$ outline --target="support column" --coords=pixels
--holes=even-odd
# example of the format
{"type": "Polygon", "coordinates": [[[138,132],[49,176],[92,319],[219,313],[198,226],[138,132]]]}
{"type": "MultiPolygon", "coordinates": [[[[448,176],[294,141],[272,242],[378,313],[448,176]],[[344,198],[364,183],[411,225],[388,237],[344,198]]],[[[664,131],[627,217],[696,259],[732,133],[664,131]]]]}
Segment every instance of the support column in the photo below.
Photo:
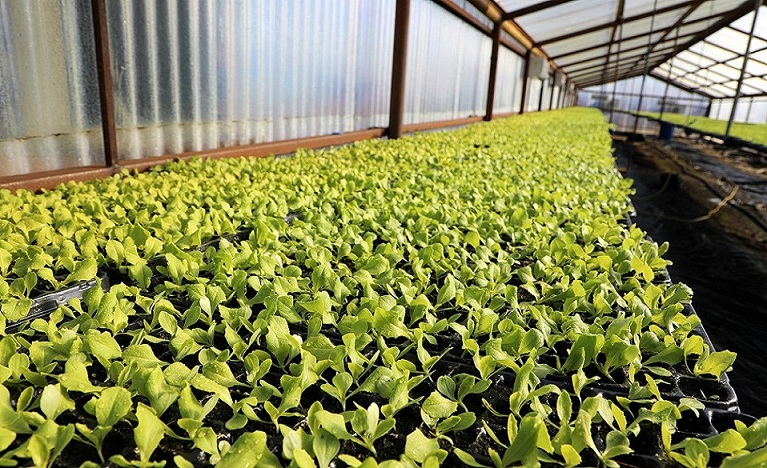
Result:
{"type": "Polygon", "coordinates": [[[735,116],[736,110],[740,96],[744,76],[749,58],[752,40],[754,35],[758,12],[763,0],[755,0],[754,4],[752,24],[747,42],[745,53],[743,56],[743,62],[737,84],[736,91],[730,115],[726,128],[725,139],[726,140],[730,137],[732,124],[735,116]]]}
{"type": "Polygon", "coordinates": [[[501,32],[502,20],[497,20],[494,25],[492,39],[492,47],[487,95],[486,112],[484,119],[486,121],[492,120],[493,116],[496,81],[501,32]]]}
{"type": "Polygon", "coordinates": [[[112,78],[109,47],[106,5],[106,0],[92,0],[91,9],[94,31],[96,60],[103,141],[106,168],[117,165],[119,160],[116,138],[116,125],[114,107],[113,80],[112,78]]]}
{"type": "Polygon", "coordinates": [[[523,73],[523,83],[521,100],[521,104],[519,113],[523,115],[526,111],[528,95],[528,88],[530,64],[531,52],[529,49],[524,56],[525,62],[523,73]]]}
{"type": "Polygon", "coordinates": [[[396,5],[395,17],[392,74],[390,100],[390,111],[389,126],[387,130],[387,137],[396,139],[402,137],[402,132],[404,109],[407,54],[409,23],[410,0],[397,0],[396,5]]]}
{"type": "Polygon", "coordinates": [[[551,88],[549,104],[548,108],[551,110],[553,106],[554,102],[554,98],[555,84],[556,82],[555,77],[552,73],[550,80],[551,78],[551,88]]]}

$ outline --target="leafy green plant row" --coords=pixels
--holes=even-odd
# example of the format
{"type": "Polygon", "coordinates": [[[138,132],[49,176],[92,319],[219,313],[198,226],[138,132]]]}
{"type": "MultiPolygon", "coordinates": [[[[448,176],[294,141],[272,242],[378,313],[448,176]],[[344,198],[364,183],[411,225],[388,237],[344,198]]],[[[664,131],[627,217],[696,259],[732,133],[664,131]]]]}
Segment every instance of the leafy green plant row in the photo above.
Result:
{"type": "MultiPolygon", "coordinates": [[[[727,121],[698,116],[689,116],[682,114],[664,113],[662,117],[664,121],[693,128],[705,132],[720,135],[726,134],[727,121]]],[[[737,122],[733,122],[731,130],[731,135],[740,139],[767,146],[767,124],[756,124],[737,122]]],[[[656,118],[661,118],[660,113],[642,112],[641,114],[650,117],[656,118]]]]}
{"type": "Polygon", "coordinates": [[[615,173],[606,122],[597,111],[577,109],[531,115],[394,141],[372,141],[284,158],[169,163],[150,172],[67,186],[39,195],[2,193],[5,242],[3,315],[7,321],[24,316],[23,303],[33,295],[32,278],[71,276],[80,263],[110,272],[114,285],[105,291],[98,288],[0,340],[0,462],[94,466],[108,460],[119,466],[191,465],[254,466],[426,466],[467,464],[477,466],[615,466],[647,458],[687,466],[762,462],[766,422],[737,419],[727,426],[704,431],[712,405],[728,406],[720,377],[733,364],[734,353],[712,350],[699,332],[699,317],[689,313],[690,289],[663,281],[666,247],[649,241],[640,229],[620,224],[629,208],[630,183],[615,173]],[[244,228],[252,229],[246,239],[222,240],[197,250],[203,242],[244,228]],[[684,383],[705,385],[706,392],[684,392],[684,383]]]}

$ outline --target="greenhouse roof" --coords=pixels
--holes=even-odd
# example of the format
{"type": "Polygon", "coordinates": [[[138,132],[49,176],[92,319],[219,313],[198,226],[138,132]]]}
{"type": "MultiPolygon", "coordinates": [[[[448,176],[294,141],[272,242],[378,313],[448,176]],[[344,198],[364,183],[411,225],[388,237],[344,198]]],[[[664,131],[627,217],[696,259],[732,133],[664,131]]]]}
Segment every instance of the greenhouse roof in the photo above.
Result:
{"type": "Polygon", "coordinates": [[[750,48],[747,46],[754,16],[755,0],[555,0],[541,1],[519,0],[496,0],[496,4],[505,18],[510,20],[532,39],[532,45],[548,56],[558,69],[565,73],[576,86],[583,88],[647,73],[708,97],[719,98],[734,97],[747,48],[750,52],[741,87],[741,95],[767,95],[767,8],[761,0],[750,48]]]}

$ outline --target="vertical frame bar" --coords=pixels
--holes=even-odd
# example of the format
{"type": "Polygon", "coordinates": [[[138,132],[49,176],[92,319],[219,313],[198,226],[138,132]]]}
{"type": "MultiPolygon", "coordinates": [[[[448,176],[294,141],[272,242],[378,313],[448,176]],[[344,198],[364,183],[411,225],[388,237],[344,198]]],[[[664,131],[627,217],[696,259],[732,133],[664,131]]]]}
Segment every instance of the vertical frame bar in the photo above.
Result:
{"type": "Polygon", "coordinates": [[[93,21],[99,93],[100,108],[102,124],[102,129],[105,157],[105,167],[117,166],[119,159],[116,138],[116,125],[114,107],[113,82],[112,78],[109,47],[106,4],[106,0],[92,0],[91,7],[93,21]]]}
{"type": "Polygon", "coordinates": [[[392,75],[390,99],[390,111],[389,126],[387,130],[387,137],[396,139],[402,137],[402,131],[404,111],[406,71],[408,39],[409,23],[410,0],[397,0],[396,4],[394,32],[393,57],[392,75]]]}
{"type": "Polygon", "coordinates": [[[498,61],[500,42],[502,19],[495,22],[492,35],[492,49],[491,56],[489,77],[487,94],[486,113],[484,117],[485,122],[493,119],[494,101],[498,61]]]}
{"type": "Polygon", "coordinates": [[[542,110],[544,91],[546,87],[546,83],[545,80],[541,79],[541,87],[539,95],[538,104],[538,112],[542,111],[542,110]]]}
{"type": "Polygon", "coordinates": [[[548,109],[551,110],[553,106],[554,101],[554,97],[555,85],[556,82],[554,74],[552,74],[550,80],[551,78],[551,89],[549,103],[548,109]]]}
{"type": "Polygon", "coordinates": [[[526,53],[524,58],[525,62],[523,73],[523,83],[520,109],[519,113],[523,115],[526,111],[528,96],[528,88],[530,64],[531,52],[529,49],[526,53]]]}
{"type": "Polygon", "coordinates": [[[736,109],[739,101],[743,82],[744,76],[749,58],[752,40],[754,36],[758,13],[758,12],[763,0],[755,0],[753,12],[754,17],[753,18],[749,36],[747,41],[746,48],[743,58],[743,62],[740,75],[738,79],[736,90],[731,111],[726,128],[725,139],[726,140],[730,138],[732,124],[736,113],[736,109]]]}

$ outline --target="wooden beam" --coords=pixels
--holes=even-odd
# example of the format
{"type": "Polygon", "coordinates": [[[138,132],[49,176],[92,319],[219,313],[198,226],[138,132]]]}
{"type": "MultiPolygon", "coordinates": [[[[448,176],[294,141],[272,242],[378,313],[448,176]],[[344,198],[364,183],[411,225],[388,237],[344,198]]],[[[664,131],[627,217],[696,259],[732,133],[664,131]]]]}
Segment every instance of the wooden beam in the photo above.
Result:
{"type": "Polygon", "coordinates": [[[388,138],[401,138],[404,114],[407,53],[409,22],[410,0],[397,0],[396,4],[394,32],[393,58],[391,88],[390,97],[390,111],[389,126],[387,130],[388,138]]]}
{"type": "Polygon", "coordinates": [[[105,160],[105,166],[109,167],[117,165],[119,160],[116,136],[116,124],[114,106],[113,81],[111,71],[106,4],[106,0],[92,0],[91,5],[94,33],[99,96],[103,141],[105,160]]]}
{"type": "Polygon", "coordinates": [[[533,5],[508,12],[503,15],[504,20],[514,19],[522,16],[540,11],[546,9],[550,8],[573,1],[574,0],[549,0],[547,1],[541,2],[533,5]]]}
{"type": "Polygon", "coordinates": [[[528,78],[530,67],[531,52],[529,50],[525,56],[525,62],[523,74],[523,79],[521,100],[521,104],[519,113],[523,115],[526,111],[529,77],[528,78]]]}
{"type": "Polygon", "coordinates": [[[497,70],[501,31],[502,21],[496,21],[494,25],[492,40],[493,38],[492,46],[487,93],[486,110],[484,120],[488,121],[492,120],[493,116],[494,98],[495,94],[497,70]]]}

